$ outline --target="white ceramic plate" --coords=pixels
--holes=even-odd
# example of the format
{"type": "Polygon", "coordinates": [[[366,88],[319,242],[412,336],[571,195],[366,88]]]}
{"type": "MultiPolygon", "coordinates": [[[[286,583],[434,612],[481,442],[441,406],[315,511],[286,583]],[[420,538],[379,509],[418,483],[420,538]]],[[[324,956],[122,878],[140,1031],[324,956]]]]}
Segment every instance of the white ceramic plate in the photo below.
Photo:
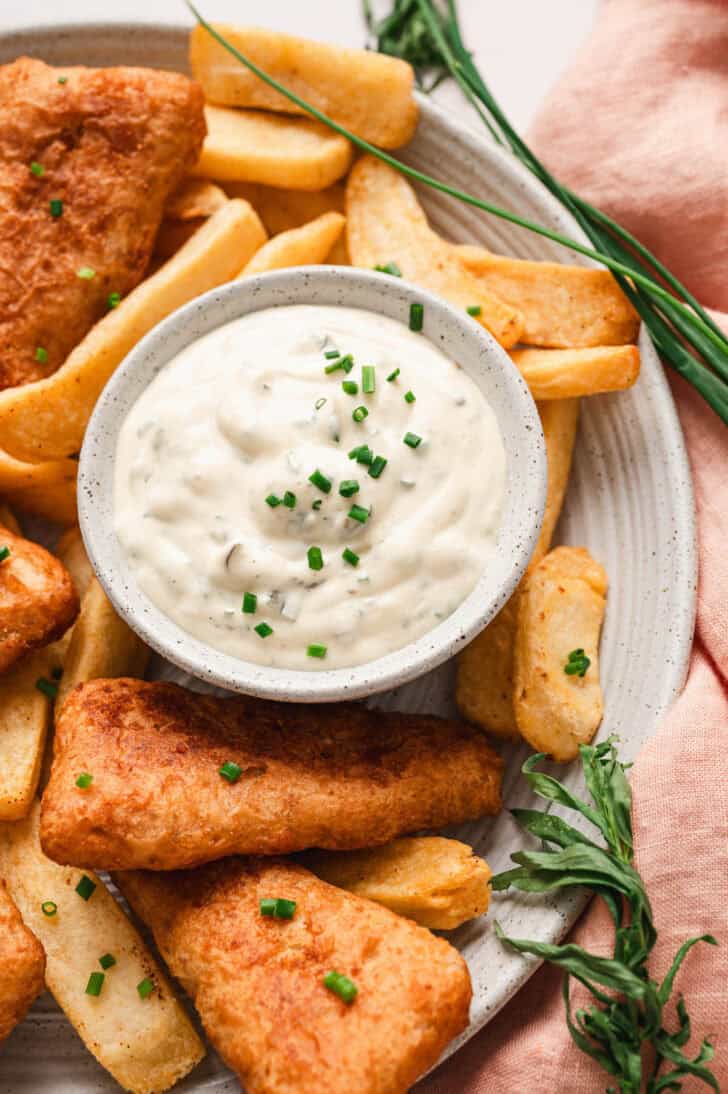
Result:
{"type": "MultiPolygon", "coordinates": [[[[643,363],[641,379],[630,392],[585,400],[570,487],[556,541],[587,546],[607,568],[611,584],[602,647],[602,668],[607,704],[599,738],[618,733],[624,759],[635,757],[684,681],[694,625],[696,576],[694,508],[687,459],[675,410],[661,367],[649,339],[643,334],[640,344],[643,363]]],[[[425,101],[417,137],[403,158],[434,175],[578,239],[584,239],[573,222],[518,163],[425,101]]],[[[505,895],[494,898],[491,915],[463,927],[449,936],[468,961],[474,988],[471,1023],[461,1042],[483,1026],[534,971],[535,963],[505,951],[492,934],[492,920],[496,916],[509,934],[554,941],[561,937],[583,905],[580,893],[549,899],[505,895]]],[[[7,1041],[0,1056],[0,1094],[86,1094],[119,1089],[91,1057],[46,995],[7,1041]]],[[[0,64],[26,53],[56,64],[130,64],[185,70],[187,31],[168,27],[96,25],[18,32],[0,37],[0,64]]],[[[429,190],[421,194],[435,228],[456,241],[482,243],[493,250],[521,257],[578,262],[568,251],[497,219],[490,218],[429,190]]],[[[447,664],[422,679],[377,699],[379,706],[451,715],[453,668],[447,664]]],[[[524,843],[507,811],[499,819],[470,824],[457,830],[498,871],[508,866],[509,854],[524,843]]],[[[236,1091],[238,1084],[212,1054],[176,1091],[236,1091]]],[[[506,805],[532,805],[518,772],[527,749],[507,749],[506,805]]],[[[584,788],[575,765],[557,772],[577,794],[584,788]]],[[[157,675],[179,680],[180,673],[161,665],[157,675]]]]}

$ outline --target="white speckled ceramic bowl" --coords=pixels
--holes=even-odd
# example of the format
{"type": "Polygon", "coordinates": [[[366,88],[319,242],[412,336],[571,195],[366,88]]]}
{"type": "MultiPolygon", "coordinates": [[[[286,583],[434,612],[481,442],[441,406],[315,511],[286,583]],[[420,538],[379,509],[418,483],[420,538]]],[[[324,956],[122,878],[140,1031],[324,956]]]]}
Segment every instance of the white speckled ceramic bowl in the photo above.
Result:
{"type": "Polygon", "coordinates": [[[108,383],[97,404],[87,430],[81,454],[78,483],[79,521],[88,553],[101,583],[120,615],[157,652],[193,676],[224,688],[283,701],[330,701],[367,696],[408,682],[450,658],[490,621],[511,594],[532,553],[542,519],[546,488],[545,448],[537,410],[526,385],[506,353],[479,324],[432,295],[395,277],[351,268],[314,266],[268,273],[228,284],[196,299],[169,316],[134,348],[108,383]],[[140,588],[114,530],[114,463],[119,430],[130,409],[158,372],[186,346],[218,327],[253,311],[296,304],[339,305],[365,309],[406,323],[413,302],[424,304],[424,336],[453,360],[474,380],[496,413],[506,452],[506,479],[503,506],[495,553],[469,595],[451,615],[422,637],[385,656],[359,666],[319,671],[305,671],[260,665],[228,655],[195,638],[166,616],[140,588]]]}

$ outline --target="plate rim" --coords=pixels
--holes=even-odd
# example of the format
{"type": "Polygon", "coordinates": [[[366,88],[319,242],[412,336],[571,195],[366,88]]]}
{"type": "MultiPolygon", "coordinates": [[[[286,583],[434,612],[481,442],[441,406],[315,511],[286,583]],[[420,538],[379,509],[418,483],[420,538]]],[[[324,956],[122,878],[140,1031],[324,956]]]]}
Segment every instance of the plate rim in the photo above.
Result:
{"type": "MultiPolygon", "coordinates": [[[[643,324],[639,340],[651,351],[651,400],[669,433],[673,459],[673,510],[677,524],[683,531],[684,568],[689,578],[683,591],[685,607],[678,620],[673,635],[674,655],[664,667],[663,690],[665,701],[662,709],[655,711],[653,729],[682,689],[689,669],[696,617],[698,564],[697,521],[692,474],[681,423],[665,369],[643,324]]],[[[473,156],[484,155],[495,161],[503,175],[509,177],[547,220],[578,242],[590,245],[587,237],[573,218],[526,168],[511,154],[490,141],[459,115],[455,116],[417,92],[420,109],[420,124],[434,121],[464,144],[473,156]]],[[[40,51],[54,46],[59,38],[77,37],[82,40],[102,36],[144,35],[167,39],[170,43],[179,44],[181,36],[188,34],[194,23],[161,23],[157,20],[82,21],[78,20],[19,27],[0,33],[0,63],[8,63],[1,58],[18,44],[14,57],[22,56],[22,48],[40,51]]],[[[449,1045],[440,1062],[447,1058],[485,1026],[523,988],[541,962],[528,961],[520,976],[514,978],[512,990],[503,993],[497,1004],[470,1022],[464,1033],[449,1045]]],[[[562,937],[570,930],[589,899],[587,894],[572,901],[563,921],[562,937]]],[[[572,264],[598,266],[598,263],[574,252],[572,264]]]]}

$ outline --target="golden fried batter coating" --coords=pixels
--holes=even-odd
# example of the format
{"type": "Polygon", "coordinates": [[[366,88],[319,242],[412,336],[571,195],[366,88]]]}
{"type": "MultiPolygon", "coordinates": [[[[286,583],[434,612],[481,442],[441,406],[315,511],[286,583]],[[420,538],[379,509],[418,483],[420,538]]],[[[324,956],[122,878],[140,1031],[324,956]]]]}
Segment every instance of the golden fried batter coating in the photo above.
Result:
{"type": "Polygon", "coordinates": [[[17,910],[7,893],[4,883],[0,880],[0,1043],[6,1038],[17,1023],[22,1020],[31,1005],[44,988],[45,954],[40,943],[32,932],[25,927],[17,910]]]}
{"type": "Polygon", "coordinates": [[[150,927],[168,967],[192,997],[209,1039],[251,1094],[403,1094],[421,1074],[434,1064],[449,1041],[467,1026],[471,989],[467,968],[460,954],[443,939],[382,907],[323,882],[303,868],[278,859],[228,859],[193,871],[167,874],[129,873],[116,879],[133,908],[150,927]],[[359,992],[349,1005],[323,985],[323,978],[332,969],[353,980],[359,992]],[[260,900],[274,896],[296,902],[294,918],[285,921],[260,915],[260,900]]]}
{"type": "Polygon", "coordinates": [[[73,622],[79,612],[79,599],[70,575],[60,561],[39,545],[15,534],[5,527],[0,526],[0,550],[6,546],[10,553],[0,564],[0,674],[6,670],[30,650],[43,646],[60,637],[73,622]]]}
{"type": "Polygon", "coordinates": [[[222,699],[200,695],[174,685],[124,679],[85,682],[70,693],[57,719],[54,764],[43,802],[41,837],[45,853],[57,862],[111,869],[174,869],[195,865],[234,853],[275,854],[313,847],[347,849],[384,843],[399,834],[473,819],[499,811],[502,764],[479,731],[465,724],[419,715],[371,711],[357,704],[309,705],[282,704],[241,697],[222,699]],[[233,784],[220,775],[220,767],[228,761],[239,765],[240,777],[233,784]],[[81,791],[74,784],[81,770],[93,774],[93,785],[81,791]]]}
{"type": "Polygon", "coordinates": [[[166,199],[198,157],[205,131],[201,88],[180,74],[132,68],[58,70],[36,60],[23,58],[0,68],[0,389],[25,383],[55,372],[68,353],[107,310],[109,293],[126,294],[141,280],[149,260],[166,199]],[[95,272],[88,280],[77,273],[85,267],[95,272]]]}

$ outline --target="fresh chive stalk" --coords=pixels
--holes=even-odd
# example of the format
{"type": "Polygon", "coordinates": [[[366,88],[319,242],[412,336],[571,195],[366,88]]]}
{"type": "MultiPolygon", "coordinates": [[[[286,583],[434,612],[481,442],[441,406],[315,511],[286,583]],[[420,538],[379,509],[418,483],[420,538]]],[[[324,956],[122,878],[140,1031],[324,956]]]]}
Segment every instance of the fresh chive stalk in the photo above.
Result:
{"type": "MultiPolygon", "coordinates": [[[[451,74],[496,140],[509,148],[573,215],[593,244],[592,248],[417,170],[352,133],[265,72],[207,22],[190,0],[186,4],[201,26],[235,58],[267,84],[316,119],[409,178],[433,188],[460,201],[540,235],[599,262],[609,268],[643,320],[663,358],[693,386],[728,425],[728,339],[694,297],[662,263],[618,224],[556,181],[513,130],[478,71],[462,40],[455,0],[447,0],[446,15],[442,15],[432,0],[396,0],[385,51],[415,62],[411,22],[416,19],[419,56],[438,69],[438,80],[451,74]]],[[[370,24],[383,41],[383,23],[374,25],[370,12],[370,24]]]]}

